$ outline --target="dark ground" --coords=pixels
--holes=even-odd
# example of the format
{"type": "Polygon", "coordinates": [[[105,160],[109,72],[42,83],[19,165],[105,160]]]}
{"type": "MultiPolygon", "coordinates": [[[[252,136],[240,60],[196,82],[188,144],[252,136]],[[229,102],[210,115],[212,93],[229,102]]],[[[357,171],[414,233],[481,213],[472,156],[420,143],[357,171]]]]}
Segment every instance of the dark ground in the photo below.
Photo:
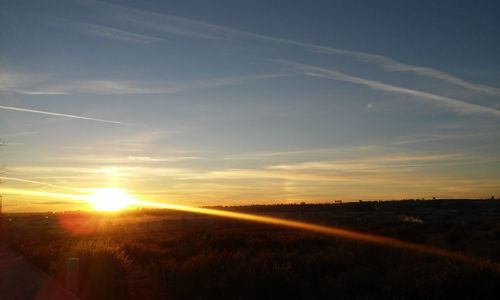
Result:
{"type": "Polygon", "coordinates": [[[406,299],[453,298],[496,299],[500,293],[500,272],[493,267],[495,262],[500,264],[500,200],[443,200],[421,201],[408,200],[404,201],[368,202],[336,204],[221,207],[216,208],[271,216],[345,228],[434,246],[488,259],[493,263],[468,263],[401,250],[340,239],[319,234],[272,226],[169,211],[148,209],[112,214],[74,212],[70,213],[20,214],[5,215],[3,220],[5,239],[9,246],[64,285],[67,257],[80,258],[80,275],[79,296],[89,299],[135,299],[139,298],[198,299],[406,299]]]}
{"type": "Polygon", "coordinates": [[[18,254],[8,248],[8,247],[0,245],[0,291],[1,299],[37,299],[41,300],[60,299],[77,299],[60,284],[54,280],[38,268],[18,254]]]}

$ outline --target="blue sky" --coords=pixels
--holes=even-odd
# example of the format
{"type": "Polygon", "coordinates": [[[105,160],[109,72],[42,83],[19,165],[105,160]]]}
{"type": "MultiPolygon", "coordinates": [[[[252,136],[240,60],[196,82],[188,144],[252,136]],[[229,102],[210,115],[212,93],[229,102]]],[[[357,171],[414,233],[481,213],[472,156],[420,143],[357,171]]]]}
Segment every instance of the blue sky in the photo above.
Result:
{"type": "Polygon", "coordinates": [[[78,208],[64,201],[61,205],[22,191],[61,192],[117,185],[144,199],[197,205],[222,204],[313,202],[366,199],[395,199],[423,197],[479,197],[500,196],[499,148],[500,110],[500,4],[496,1],[383,1],[293,1],[58,1],[14,1],[2,4],[0,19],[0,135],[8,144],[0,151],[7,168],[1,187],[11,211],[78,208]]]}

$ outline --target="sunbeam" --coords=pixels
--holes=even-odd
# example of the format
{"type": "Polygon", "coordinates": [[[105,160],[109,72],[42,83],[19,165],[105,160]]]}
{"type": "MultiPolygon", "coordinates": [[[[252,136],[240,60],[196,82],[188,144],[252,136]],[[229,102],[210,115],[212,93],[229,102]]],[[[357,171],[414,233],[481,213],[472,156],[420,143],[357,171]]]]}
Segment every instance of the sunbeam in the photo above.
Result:
{"type": "Polygon", "coordinates": [[[59,199],[70,199],[90,203],[95,210],[104,211],[115,211],[128,207],[144,207],[159,208],[205,215],[238,220],[272,225],[291,228],[324,234],[340,238],[358,241],[400,249],[408,250],[429,255],[443,257],[464,262],[484,265],[500,271],[500,264],[490,260],[440,248],[401,240],[394,238],[365,233],[336,227],[303,222],[280,218],[238,212],[209,208],[205,208],[174,204],[145,201],[136,199],[120,189],[109,189],[95,189],[91,195],[77,195],[14,189],[0,189],[0,192],[8,194],[16,194],[39,197],[49,197],[59,199]]]}

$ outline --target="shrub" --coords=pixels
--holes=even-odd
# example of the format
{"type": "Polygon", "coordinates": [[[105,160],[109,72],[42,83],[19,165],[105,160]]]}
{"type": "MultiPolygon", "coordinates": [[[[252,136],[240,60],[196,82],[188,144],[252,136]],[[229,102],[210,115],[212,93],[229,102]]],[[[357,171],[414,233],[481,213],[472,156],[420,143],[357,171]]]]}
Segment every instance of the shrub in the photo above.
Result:
{"type": "Polygon", "coordinates": [[[80,261],[80,276],[79,293],[83,298],[92,299],[119,299],[122,292],[122,286],[121,282],[125,279],[127,272],[131,265],[131,261],[118,244],[108,241],[85,241],[74,244],[69,251],[66,259],[70,257],[77,257],[80,261]]]}

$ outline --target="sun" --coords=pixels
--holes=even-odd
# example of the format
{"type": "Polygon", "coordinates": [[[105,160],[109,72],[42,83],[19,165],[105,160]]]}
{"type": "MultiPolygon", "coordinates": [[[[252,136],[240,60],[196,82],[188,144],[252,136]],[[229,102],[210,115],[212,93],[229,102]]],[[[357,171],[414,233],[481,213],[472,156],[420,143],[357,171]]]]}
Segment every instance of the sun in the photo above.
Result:
{"type": "Polygon", "coordinates": [[[132,198],[127,194],[125,190],[117,188],[98,188],[93,190],[93,194],[88,198],[92,205],[94,210],[101,211],[117,211],[125,208],[132,203],[132,198]]]}

